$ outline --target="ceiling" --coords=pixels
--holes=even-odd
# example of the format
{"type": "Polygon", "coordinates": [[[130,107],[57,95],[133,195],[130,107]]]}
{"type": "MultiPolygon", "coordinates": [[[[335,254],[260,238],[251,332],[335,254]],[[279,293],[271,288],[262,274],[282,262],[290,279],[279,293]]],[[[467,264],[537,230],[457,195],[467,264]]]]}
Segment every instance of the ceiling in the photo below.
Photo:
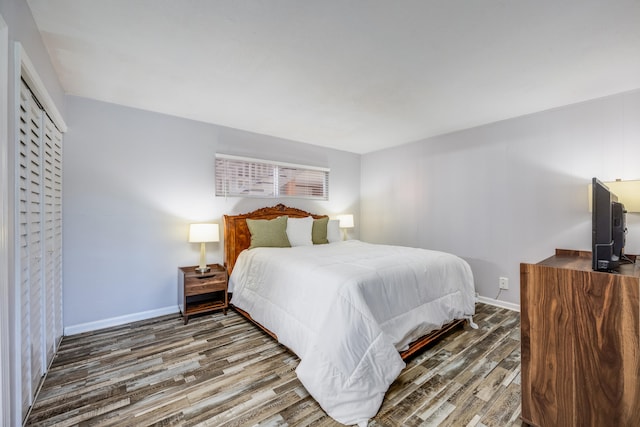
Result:
{"type": "Polygon", "coordinates": [[[617,93],[640,88],[640,0],[316,0],[27,0],[65,93],[69,94],[357,153],[365,153],[450,132],[617,93]]]}

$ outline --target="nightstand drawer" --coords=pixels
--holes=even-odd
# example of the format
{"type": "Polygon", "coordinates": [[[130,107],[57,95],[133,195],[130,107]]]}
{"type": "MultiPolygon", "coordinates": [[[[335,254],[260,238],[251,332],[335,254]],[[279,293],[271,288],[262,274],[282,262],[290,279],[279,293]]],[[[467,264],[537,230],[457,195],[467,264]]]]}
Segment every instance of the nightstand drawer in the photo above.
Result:
{"type": "Polygon", "coordinates": [[[197,295],[210,292],[221,291],[226,290],[227,286],[227,282],[225,278],[219,278],[204,277],[200,278],[188,278],[185,282],[185,296],[197,295]]]}

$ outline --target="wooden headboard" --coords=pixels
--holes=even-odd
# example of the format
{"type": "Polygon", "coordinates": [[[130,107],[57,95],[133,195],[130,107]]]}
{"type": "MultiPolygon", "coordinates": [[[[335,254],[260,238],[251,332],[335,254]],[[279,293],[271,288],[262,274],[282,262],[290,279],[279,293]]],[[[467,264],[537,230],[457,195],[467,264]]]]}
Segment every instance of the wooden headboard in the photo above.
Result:
{"type": "Polygon", "coordinates": [[[227,269],[228,274],[231,274],[237,258],[242,251],[250,246],[251,238],[246,219],[273,219],[285,215],[289,217],[306,217],[311,216],[315,219],[326,217],[328,215],[315,215],[299,209],[285,206],[282,203],[275,206],[262,208],[245,214],[235,215],[223,215],[224,231],[224,263],[227,269]]]}

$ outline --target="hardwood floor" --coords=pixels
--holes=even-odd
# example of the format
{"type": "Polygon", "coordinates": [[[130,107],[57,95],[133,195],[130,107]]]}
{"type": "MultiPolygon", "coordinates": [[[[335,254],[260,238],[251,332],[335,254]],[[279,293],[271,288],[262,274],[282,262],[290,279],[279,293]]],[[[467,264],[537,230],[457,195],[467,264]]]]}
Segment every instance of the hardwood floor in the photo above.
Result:
{"type": "MultiPolygon", "coordinates": [[[[64,338],[26,423],[31,426],[145,426],[149,425],[162,426],[338,426],[307,393],[294,374],[299,358],[231,310],[226,316],[220,313],[190,319],[187,326],[177,314],[64,338]]],[[[410,360],[398,379],[392,384],[376,417],[370,421],[370,427],[391,426],[521,426],[520,416],[520,344],[519,313],[479,303],[474,319],[480,327],[477,331],[467,327],[457,330],[410,360]]]]}

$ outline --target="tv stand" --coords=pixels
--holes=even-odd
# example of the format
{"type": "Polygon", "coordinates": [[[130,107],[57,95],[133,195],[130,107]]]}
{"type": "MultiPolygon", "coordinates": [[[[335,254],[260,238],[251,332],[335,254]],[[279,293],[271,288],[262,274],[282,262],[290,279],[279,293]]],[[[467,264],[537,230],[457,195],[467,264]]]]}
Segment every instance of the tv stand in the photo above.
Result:
{"type": "MultiPolygon", "coordinates": [[[[633,264],[621,264],[617,273],[592,271],[591,252],[557,249],[555,255],[536,264],[520,264],[521,308],[521,360],[522,420],[535,426],[637,426],[640,408],[640,266],[633,264]]],[[[634,262],[635,256],[628,256],[634,262]]]]}

